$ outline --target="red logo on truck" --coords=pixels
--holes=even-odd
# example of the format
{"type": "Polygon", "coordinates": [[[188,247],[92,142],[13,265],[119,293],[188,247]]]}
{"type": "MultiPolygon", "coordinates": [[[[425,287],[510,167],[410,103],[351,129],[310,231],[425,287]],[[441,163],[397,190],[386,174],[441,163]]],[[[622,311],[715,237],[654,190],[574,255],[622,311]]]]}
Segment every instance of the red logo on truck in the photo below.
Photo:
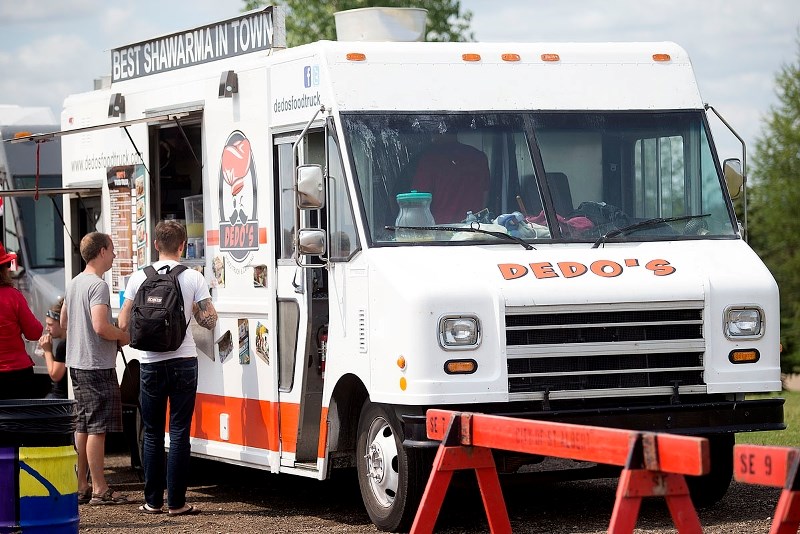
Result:
{"type": "Polygon", "coordinates": [[[250,251],[258,249],[257,184],[256,170],[252,155],[250,142],[241,131],[234,131],[229,135],[222,153],[219,173],[220,251],[228,251],[234,260],[241,262],[247,257],[250,251]]]}

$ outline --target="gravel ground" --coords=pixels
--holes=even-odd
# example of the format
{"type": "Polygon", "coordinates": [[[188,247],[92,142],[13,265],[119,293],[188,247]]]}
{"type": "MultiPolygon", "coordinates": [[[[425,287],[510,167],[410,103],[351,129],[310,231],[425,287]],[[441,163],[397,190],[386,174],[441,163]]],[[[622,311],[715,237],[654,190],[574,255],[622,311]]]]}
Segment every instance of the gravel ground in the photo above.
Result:
{"type": "MultiPolygon", "coordinates": [[[[355,473],[338,471],[330,481],[320,481],[288,475],[280,475],[207,461],[193,460],[188,502],[203,510],[200,515],[176,517],[143,514],[136,509],[141,504],[143,485],[126,455],[114,454],[107,457],[106,477],[113,486],[135,500],[136,504],[80,507],[80,532],[253,533],[304,532],[369,533],[377,532],[362,506],[355,473]]],[[[527,479],[518,477],[502,484],[514,533],[607,533],[618,479],[547,483],[533,483],[527,479]]],[[[698,511],[705,533],[767,533],[780,490],[734,483],[725,499],[715,507],[698,511]]],[[[438,520],[436,532],[450,533],[487,532],[488,528],[474,477],[470,475],[454,481],[438,520]]],[[[643,501],[635,533],[657,533],[676,532],[664,500],[654,498],[643,501]]]]}

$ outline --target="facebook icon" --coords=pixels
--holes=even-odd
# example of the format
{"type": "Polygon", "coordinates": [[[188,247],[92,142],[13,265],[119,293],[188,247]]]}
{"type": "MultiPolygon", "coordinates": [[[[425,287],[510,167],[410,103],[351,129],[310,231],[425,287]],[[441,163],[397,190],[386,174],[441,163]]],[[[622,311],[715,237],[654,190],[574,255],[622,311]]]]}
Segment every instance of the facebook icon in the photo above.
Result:
{"type": "Polygon", "coordinates": [[[308,88],[311,87],[312,81],[311,71],[311,67],[309,66],[305,66],[304,69],[304,87],[308,88]]]}

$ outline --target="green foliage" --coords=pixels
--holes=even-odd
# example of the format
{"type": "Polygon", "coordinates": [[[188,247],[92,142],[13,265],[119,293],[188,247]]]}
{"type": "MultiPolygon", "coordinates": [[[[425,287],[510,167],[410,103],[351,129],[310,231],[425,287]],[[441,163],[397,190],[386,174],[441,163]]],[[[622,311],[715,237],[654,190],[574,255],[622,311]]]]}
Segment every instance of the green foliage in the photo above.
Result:
{"type": "Polygon", "coordinates": [[[779,393],[767,395],[748,395],[747,399],[753,399],[773,397],[782,397],[785,399],[784,412],[784,421],[787,428],[782,431],[770,431],[746,433],[739,433],[736,437],[736,442],[760,445],[797,447],[800,442],[800,392],[796,391],[783,391],[779,393]]]}
{"type": "MultiPolygon", "coordinates": [[[[324,1],[302,0],[279,0],[278,3],[287,7],[286,21],[287,45],[291,47],[319,40],[336,40],[334,12],[365,7],[420,7],[428,9],[426,41],[474,41],[474,35],[469,29],[472,13],[468,10],[462,12],[460,2],[456,0],[428,0],[424,2],[404,0],[336,0],[324,1]]],[[[273,3],[265,0],[244,0],[244,12],[273,3]]]]}
{"type": "Polygon", "coordinates": [[[800,219],[797,215],[800,204],[800,39],[798,39],[798,55],[794,63],[784,65],[776,77],[776,92],[780,103],[767,114],[761,137],[756,142],[753,184],[750,189],[749,222],[750,244],[763,259],[777,280],[781,296],[781,341],[783,345],[782,367],[785,371],[800,370],[800,219]]]}

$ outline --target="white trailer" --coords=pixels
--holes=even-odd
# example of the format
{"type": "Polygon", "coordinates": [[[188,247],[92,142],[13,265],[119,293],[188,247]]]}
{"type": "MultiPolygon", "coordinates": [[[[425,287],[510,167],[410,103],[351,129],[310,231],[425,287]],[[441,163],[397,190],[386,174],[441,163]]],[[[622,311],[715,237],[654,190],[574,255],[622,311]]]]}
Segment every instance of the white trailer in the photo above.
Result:
{"type": "MultiPolygon", "coordinates": [[[[191,433],[193,454],[241,465],[323,479],[336,467],[356,466],[366,509],[379,529],[408,527],[424,485],[433,449],[425,434],[425,409],[439,407],[569,422],[709,436],[713,457],[710,475],[690,481],[696,498],[712,502],[723,497],[731,479],[733,436],[738,432],[784,428],[782,399],[746,400],[745,394],[780,391],[778,290],[772,275],[743,239],[725,179],[738,195],[737,173],[719,161],[688,55],[674,43],[457,43],[319,42],[285,50],[281,10],[269,8],[226,21],[112,50],[112,86],[66,98],[62,119],[64,185],[103,182],[101,228],[113,235],[120,258],[107,279],[116,295],[128,274],[155,259],[150,235],[159,218],[185,219],[190,232],[187,263],[205,272],[220,319],[213,333],[194,328],[199,351],[199,391],[191,433]],[[459,215],[412,229],[394,229],[399,210],[397,195],[413,191],[418,159],[436,134],[447,133],[486,156],[488,183],[460,182],[461,192],[484,186],[481,205],[463,205],[459,215]]],[[[502,457],[498,463],[510,468],[535,459],[502,457]]]]}

